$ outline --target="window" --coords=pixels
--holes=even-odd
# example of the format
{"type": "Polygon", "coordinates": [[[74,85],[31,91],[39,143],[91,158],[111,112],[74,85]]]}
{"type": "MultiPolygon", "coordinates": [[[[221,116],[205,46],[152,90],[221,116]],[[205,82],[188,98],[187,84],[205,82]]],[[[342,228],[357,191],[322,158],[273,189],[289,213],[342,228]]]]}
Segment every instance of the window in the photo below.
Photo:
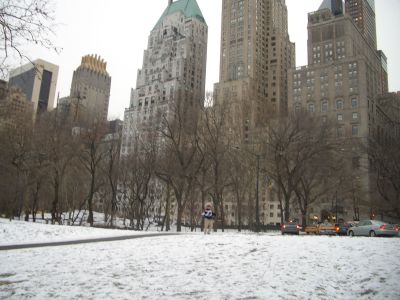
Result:
{"type": "Polygon", "coordinates": [[[343,121],[343,115],[341,114],[337,114],[337,120],[339,121],[343,121]]]}
{"type": "Polygon", "coordinates": [[[353,125],[352,128],[352,136],[358,136],[358,125],[353,125]]]}
{"type": "Polygon", "coordinates": [[[356,98],[352,98],[351,101],[351,105],[353,109],[358,108],[358,100],[356,98]]]}
{"type": "Polygon", "coordinates": [[[343,127],[338,127],[337,130],[337,137],[343,137],[344,136],[344,132],[343,127]]]}
{"type": "Polygon", "coordinates": [[[337,100],[336,103],[336,108],[339,110],[343,109],[344,105],[343,107],[343,100],[337,100]]]}
{"type": "Polygon", "coordinates": [[[270,206],[270,209],[274,209],[274,205],[272,203],[270,206]]]}
{"type": "Polygon", "coordinates": [[[353,120],[357,120],[358,118],[358,113],[357,112],[353,112],[352,116],[353,120]]]}
{"type": "Polygon", "coordinates": [[[311,102],[308,106],[308,111],[311,112],[315,112],[315,105],[312,103],[311,102]]]}
{"type": "Polygon", "coordinates": [[[271,218],[274,217],[274,213],[270,213],[270,216],[271,218]]]}
{"type": "Polygon", "coordinates": [[[328,110],[328,103],[325,99],[323,102],[322,100],[321,107],[321,112],[327,112],[328,110]]]}

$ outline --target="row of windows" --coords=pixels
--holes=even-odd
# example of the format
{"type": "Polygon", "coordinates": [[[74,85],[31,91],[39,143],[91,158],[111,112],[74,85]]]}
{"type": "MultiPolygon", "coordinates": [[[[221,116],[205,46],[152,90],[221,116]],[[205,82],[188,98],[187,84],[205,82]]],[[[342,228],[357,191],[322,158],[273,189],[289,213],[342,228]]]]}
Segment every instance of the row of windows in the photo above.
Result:
{"type": "MultiPolygon", "coordinates": [[[[322,100],[320,105],[321,109],[321,112],[328,112],[329,107],[329,103],[328,100],[322,100]]],[[[335,105],[336,110],[343,110],[345,107],[344,103],[345,104],[344,100],[340,99],[338,100],[336,100],[335,105]]],[[[352,98],[350,101],[351,108],[353,109],[357,109],[359,106],[359,102],[357,98],[352,98]]],[[[315,105],[314,103],[310,103],[309,106],[309,111],[311,112],[315,112],[315,105]]]]}
{"type": "MultiPolygon", "coordinates": [[[[328,102],[324,101],[322,102],[321,103],[321,112],[328,112],[328,102]]],[[[308,111],[311,112],[315,112],[315,104],[313,103],[309,103],[308,106],[308,111]]],[[[353,113],[353,119],[358,119],[357,114],[358,113],[353,113]]],[[[341,121],[342,121],[342,117],[339,120],[339,116],[342,116],[342,115],[343,114],[338,114],[338,120],[341,121]]],[[[296,105],[297,106],[299,106],[298,102],[296,105]]],[[[338,108],[337,108],[338,110],[340,109],[338,108]]]]}
{"type": "MultiPolygon", "coordinates": [[[[351,128],[351,135],[352,137],[356,137],[359,136],[359,126],[357,125],[352,125],[351,128]]],[[[337,137],[344,137],[345,135],[345,128],[343,127],[338,127],[337,130],[337,137]]]]}
{"type": "MultiPolygon", "coordinates": [[[[358,65],[357,62],[353,62],[348,64],[349,75],[353,76],[357,74],[357,69],[358,65]]],[[[334,70],[335,74],[337,74],[342,73],[343,69],[343,65],[337,65],[339,66],[335,66],[334,70]]],[[[302,78],[302,73],[300,72],[298,72],[293,74],[294,81],[299,80],[302,78]]],[[[315,77],[314,76],[315,72],[314,70],[310,70],[305,73],[307,78],[315,77]]],[[[328,69],[323,69],[321,72],[321,78],[324,77],[326,77],[328,72],[328,69]]]]}
{"type": "MultiPolygon", "coordinates": [[[[358,85],[358,79],[354,79],[349,81],[349,88],[348,90],[351,95],[357,94],[359,90],[357,85],[358,85]]],[[[335,83],[335,88],[336,96],[344,96],[343,81],[338,81],[336,82],[335,83]]],[[[325,84],[321,84],[320,88],[321,92],[321,97],[328,97],[328,95],[324,92],[328,92],[328,87],[329,87],[328,83],[323,83],[325,84]]],[[[302,88],[300,87],[294,87],[293,90],[294,97],[299,99],[302,93],[302,88]]],[[[314,87],[312,86],[308,86],[307,88],[308,96],[307,94],[308,99],[312,98],[312,93],[314,93],[314,87]]]]}

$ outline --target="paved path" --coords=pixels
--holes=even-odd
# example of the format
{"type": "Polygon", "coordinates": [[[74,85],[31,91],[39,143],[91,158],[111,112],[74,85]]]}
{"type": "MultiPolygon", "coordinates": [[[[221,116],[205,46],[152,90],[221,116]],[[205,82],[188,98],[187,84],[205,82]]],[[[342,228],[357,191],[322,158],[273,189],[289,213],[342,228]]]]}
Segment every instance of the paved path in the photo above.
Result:
{"type": "Polygon", "coordinates": [[[54,242],[35,243],[15,245],[8,245],[0,246],[0,251],[9,250],[13,250],[30,248],[49,247],[69,245],[84,244],[90,243],[105,242],[125,240],[141,238],[164,236],[177,235],[180,233],[152,233],[148,234],[131,235],[123,236],[108,237],[100,238],[92,238],[77,240],[54,242]]]}

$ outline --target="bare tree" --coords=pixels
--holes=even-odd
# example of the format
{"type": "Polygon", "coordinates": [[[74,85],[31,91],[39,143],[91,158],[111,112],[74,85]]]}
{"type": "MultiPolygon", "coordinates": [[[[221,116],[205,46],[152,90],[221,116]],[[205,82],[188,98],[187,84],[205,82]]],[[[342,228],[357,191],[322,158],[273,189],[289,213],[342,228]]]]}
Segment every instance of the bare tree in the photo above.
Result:
{"type": "Polygon", "coordinates": [[[290,217],[290,210],[292,197],[297,190],[300,208],[305,215],[310,200],[311,190],[318,189],[315,176],[313,181],[311,177],[305,178],[313,175],[312,171],[307,171],[315,162],[321,156],[326,155],[327,151],[331,150],[332,145],[328,143],[330,127],[318,120],[314,119],[306,112],[297,112],[286,118],[273,121],[267,126],[266,135],[264,141],[264,145],[266,156],[266,171],[269,179],[273,181],[276,189],[278,189],[278,194],[282,196],[281,210],[284,221],[288,221],[290,217]],[[319,128],[316,132],[315,128],[319,128]]]}
{"type": "Polygon", "coordinates": [[[25,213],[26,211],[25,220],[28,221],[29,219],[29,214],[32,214],[32,218],[33,222],[36,222],[36,218],[37,212],[41,205],[42,210],[44,209],[44,205],[43,201],[40,201],[41,197],[45,198],[45,192],[48,192],[46,188],[48,181],[47,174],[49,170],[49,164],[47,160],[46,153],[42,150],[43,142],[40,130],[33,131],[32,151],[29,166],[29,176],[28,180],[30,197],[31,199],[30,203],[27,203],[25,207],[25,213]]]}
{"type": "Polygon", "coordinates": [[[123,181],[123,186],[127,191],[125,197],[128,201],[128,214],[131,227],[136,227],[136,230],[144,230],[145,220],[148,215],[148,210],[152,203],[150,196],[151,182],[154,172],[154,153],[151,148],[139,152],[136,146],[136,151],[132,153],[127,157],[123,157],[122,164],[125,175],[123,181]],[[134,220],[136,220],[136,225],[134,224],[134,220]]]}
{"type": "Polygon", "coordinates": [[[396,137],[376,137],[370,139],[366,148],[366,150],[370,158],[372,165],[373,174],[375,177],[376,189],[383,200],[383,203],[375,202],[374,205],[378,211],[378,213],[383,213],[393,217],[400,218],[400,140],[396,137]]]}
{"type": "Polygon", "coordinates": [[[0,129],[1,173],[2,180],[4,184],[3,189],[2,197],[8,197],[1,200],[3,204],[6,215],[10,217],[16,216],[20,216],[27,196],[26,192],[28,184],[29,167],[32,149],[32,121],[29,112],[21,113],[8,114],[8,120],[3,119],[0,129]]]}
{"type": "Polygon", "coordinates": [[[229,153],[233,146],[229,138],[225,116],[226,116],[227,110],[226,105],[213,104],[213,106],[205,107],[202,112],[202,116],[200,124],[201,132],[200,136],[206,158],[209,163],[209,176],[211,188],[209,190],[210,195],[214,203],[218,217],[221,221],[222,231],[224,231],[225,224],[224,207],[224,199],[223,197],[225,189],[230,185],[231,181],[229,170],[230,158],[229,153]]]}
{"type": "Polygon", "coordinates": [[[161,115],[161,125],[159,129],[160,136],[163,141],[162,147],[164,155],[158,155],[157,160],[158,161],[156,175],[172,188],[177,205],[177,231],[181,231],[182,217],[187,204],[195,186],[195,181],[202,164],[203,159],[199,152],[197,131],[198,109],[197,103],[190,107],[186,102],[190,96],[182,94],[172,106],[170,114],[161,115]]]}
{"type": "MultiPolygon", "coordinates": [[[[204,160],[197,177],[196,178],[196,189],[198,189],[200,194],[200,199],[201,199],[200,203],[196,203],[201,206],[199,207],[202,209],[205,207],[206,199],[210,189],[211,189],[211,185],[208,177],[209,163],[207,159],[204,159],[204,160]]],[[[204,227],[204,219],[201,219],[201,224],[200,224],[202,231],[204,227]]],[[[200,151],[202,151],[202,147],[199,147],[200,151]]],[[[199,154],[204,156],[204,153],[199,154]]]]}
{"type": "Polygon", "coordinates": [[[37,124],[36,129],[41,138],[41,142],[40,143],[42,146],[38,155],[44,156],[48,164],[48,174],[53,190],[53,199],[51,205],[51,212],[52,222],[61,222],[60,200],[61,198],[61,188],[69,167],[76,156],[76,149],[78,148],[75,141],[72,137],[72,131],[71,124],[68,122],[55,109],[55,111],[42,115],[36,122],[37,124]]]}
{"type": "Polygon", "coordinates": [[[89,189],[89,183],[87,179],[86,172],[80,161],[78,157],[75,157],[71,162],[67,169],[65,177],[63,181],[62,190],[62,195],[65,208],[67,223],[74,225],[80,218],[85,212],[85,208],[87,203],[87,192],[89,189]]]}
{"type": "Polygon", "coordinates": [[[87,200],[89,214],[87,220],[92,227],[94,222],[93,215],[93,204],[95,193],[98,191],[99,187],[100,167],[106,155],[106,151],[104,145],[104,139],[106,131],[105,124],[97,121],[91,123],[85,128],[79,128],[79,135],[82,147],[80,155],[80,159],[89,176],[89,188],[87,200]]]}
{"type": "Polygon", "coordinates": [[[3,77],[7,75],[10,67],[9,63],[10,59],[18,58],[22,61],[30,60],[29,56],[24,47],[26,44],[37,45],[48,49],[52,49],[58,51],[51,40],[51,36],[54,35],[54,13],[50,0],[2,0],[0,3],[0,72],[3,77]]]}
{"type": "Polygon", "coordinates": [[[301,156],[301,161],[297,161],[300,165],[301,175],[295,187],[295,192],[297,200],[297,204],[302,216],[302,223],[304,227],[307,223],[307,215],[310,206],[318,201],[324,196],[338,189],[342,178],[341,174],[343,158],[339,150],[337,140],[333,139],[332,132],[334,128],[333,124],[329,123],[311,115],[302,115],[301,129],[302,133],[297,141],[301,145],[303,153],[301,156]]]}
{"type": "Polygon", "coordinates": [[[110,203],[111,208],[111,212],[110,225],[113,226],[115,216],[118,206],[117,200],[119,171],[120,164],[119,163],[121,144],[121,131],[118,131],[112,134],[109,134],[104,144],[106,153],[104,159],[102,167],[103,174],[105,175],[107,183],[106,185],[109,192],[107,193],[110,203]]]}
{"type": "Polygon", "coordinates": [[[250,192],[249,188],[250,189],[253,185],[255,172],[251,166],[251,158],[247,155],[241,151],[231,151],[231,162],[229,171],[230,175],[231,185],[234,195],[236,199],[236,217],[238,229],[239,233],[242,229],[243,225],[243,221],[246,217],[246,213],[245,206],[247,206],[245,201],[250,192]]]}

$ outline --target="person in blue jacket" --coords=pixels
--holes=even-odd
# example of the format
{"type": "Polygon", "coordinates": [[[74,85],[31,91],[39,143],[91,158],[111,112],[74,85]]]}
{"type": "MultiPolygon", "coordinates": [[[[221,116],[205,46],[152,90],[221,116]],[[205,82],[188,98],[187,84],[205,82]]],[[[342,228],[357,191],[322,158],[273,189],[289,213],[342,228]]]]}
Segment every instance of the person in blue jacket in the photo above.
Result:
{"type": "Polygon", "coordinates": [[[212,210],[212,205],[211,203],[207,203],[203,212],[202,215],[204,219],[204,234],[210,234],[212,229],[213,229],[214,221],[216,215],[212,210]]]}

